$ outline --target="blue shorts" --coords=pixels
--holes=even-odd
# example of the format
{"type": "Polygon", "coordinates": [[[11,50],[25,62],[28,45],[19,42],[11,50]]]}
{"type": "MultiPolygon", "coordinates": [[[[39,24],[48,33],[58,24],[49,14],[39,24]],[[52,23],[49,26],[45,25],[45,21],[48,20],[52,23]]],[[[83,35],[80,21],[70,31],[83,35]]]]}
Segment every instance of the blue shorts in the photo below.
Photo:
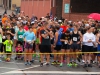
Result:
{"type": "MultiPolygon", "coordinates": [[[[97,52],[100,52],[100,45],[98,45],[97,50],[97,52]]],[[[100,53],[97,53],[97,56],[100,56],[100,53]]]]}
{"type": "Polygon", "coordinates": [[[33,49],[33,44],[25,43],[25,46],[23,46],[27,49],[33,49]]]}

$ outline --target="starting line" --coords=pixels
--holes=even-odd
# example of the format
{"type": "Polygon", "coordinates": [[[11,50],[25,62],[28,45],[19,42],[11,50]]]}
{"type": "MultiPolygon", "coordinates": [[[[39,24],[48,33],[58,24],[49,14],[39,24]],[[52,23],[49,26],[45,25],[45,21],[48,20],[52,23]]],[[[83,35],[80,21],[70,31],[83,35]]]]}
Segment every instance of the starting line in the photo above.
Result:
{"type": "Polygon", "coordinates": [[[89,74],[87,75],[96,74],[100,74],[100,72],[79,72],[67,71],[14,71],[10,72],[7,72],[0,75],[14,74],[24,74],[22,73],[31,74],[61,74],[62,75],[67,74],[71,74],[75,75],[80,74],[80,75],[89,74]]]}

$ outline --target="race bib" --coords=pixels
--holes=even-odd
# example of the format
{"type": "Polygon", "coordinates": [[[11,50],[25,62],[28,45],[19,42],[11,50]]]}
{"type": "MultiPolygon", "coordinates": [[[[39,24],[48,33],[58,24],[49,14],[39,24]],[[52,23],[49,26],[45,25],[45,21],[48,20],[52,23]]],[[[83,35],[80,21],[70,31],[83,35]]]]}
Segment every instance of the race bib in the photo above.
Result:
{"type": "Polygon", "coordinates": [[[5,35],[4,37],[3,35],[3,39],[6,39],[5,35]]]}
{"type": "Polygon", "coordinates": [[[77,41],[77,38],[75,37],[73,37],[73,41],[77,41]]]}
{"type": "Polygon", "coordinates": [[[19,35],[19,38],[23,38],[23,36],[21,35],[19,35]]]}
{"type": "Polygon", "coordinates": [[[66,44],[67,44],[67,41],[63,42],[66,44]]]}
{"type": "Polygon", "coordinates": [[[46,39],[49,39],[49,36],[47,36],[46,39]]]}
{"type": "Polygon", "coordinates": [[[10,46],[7,46],[7,49],[10,49],[10,46]]]}

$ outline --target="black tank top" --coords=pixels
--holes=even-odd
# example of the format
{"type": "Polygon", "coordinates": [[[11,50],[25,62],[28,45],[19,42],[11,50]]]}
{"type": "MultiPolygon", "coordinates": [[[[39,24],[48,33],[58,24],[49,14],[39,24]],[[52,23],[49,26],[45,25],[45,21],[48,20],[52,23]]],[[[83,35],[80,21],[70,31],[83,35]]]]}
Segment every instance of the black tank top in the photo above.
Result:
{"type": "Polygon", "coordinates": [[[76,42],[80,41],[80,36],[78,32],[75,34],[73,31],[72,34],[72,41],[76,43],[76,42]]]}

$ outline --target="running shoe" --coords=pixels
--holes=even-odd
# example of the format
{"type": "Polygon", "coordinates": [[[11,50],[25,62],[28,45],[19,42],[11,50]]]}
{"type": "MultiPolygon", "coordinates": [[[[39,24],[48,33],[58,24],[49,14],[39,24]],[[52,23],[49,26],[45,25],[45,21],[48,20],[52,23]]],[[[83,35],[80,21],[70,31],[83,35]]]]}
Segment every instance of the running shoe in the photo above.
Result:
{"type": "Polygon", "coordinates": [[[100,64],[99,67],[100,69],[100,64]]]}
{"type": "Polygon", "coordinates": [[[33,54],[33,57],[36,57],[36,54],[33,54]]]}
{"type": "Polygon", "coordinates": [[[40,58],[40,55],[38,55],[38,58],[40,58]]]}
{"type": "Polygon", "coordinates": [[[79,65],[75,62],[71,64],[75,67],[76,67],[79,65]]]}
{"type": "Polygon", "coordinates": [[[43,63],[42,64],[41,62],[40,67],[43,67],[43,63]]]}
{"type": "Polygon", "coordinates": [[[46,63],[47,66],[49,66],[49,63],[46,63]]]}
{"type": "Polygon", "coordinates": [[[64,66],[63,65],[63,63],[60,63],[60,67],[64,66]]]}
{"type": "Polygon", "coordinates": [[[28,62],[29,65],[31,65],[31,62],[28,62]]]}
{"type": "Polygon", "coordinates": [[[88,64],[88,67],[92,67],[92,64],[88,64]]]}
{"type": "Polygon", "coordinates": [[[77,58],[78,62],[81,62],[80,58],[78,56],[77,58]]]}
{"type": "Polygon", "coordinates": [[[84,68],[88,67],[88,65],[86,64],[84,64],[84,68]]]}
{"type": "Polygon", "coordinates": [[[57,64],[57,62],[55,61],[50,64],[53,65],[57,64]]]}
{"type": "Polygon", "coordinates": [[[57,65],[60,65],[60,63],[61,62],[57,61],[57,65]]]}
{"type": "Polygon", "coordinates": [[[25,65],[28,65],[27,61],[26,63],[25,61],[25,65]]]}
{"type": "Polygon", "coordinates": [[[68,63],[70,64],[67,64],[67,67],[72,67],[72,63],[68,63]]]}

